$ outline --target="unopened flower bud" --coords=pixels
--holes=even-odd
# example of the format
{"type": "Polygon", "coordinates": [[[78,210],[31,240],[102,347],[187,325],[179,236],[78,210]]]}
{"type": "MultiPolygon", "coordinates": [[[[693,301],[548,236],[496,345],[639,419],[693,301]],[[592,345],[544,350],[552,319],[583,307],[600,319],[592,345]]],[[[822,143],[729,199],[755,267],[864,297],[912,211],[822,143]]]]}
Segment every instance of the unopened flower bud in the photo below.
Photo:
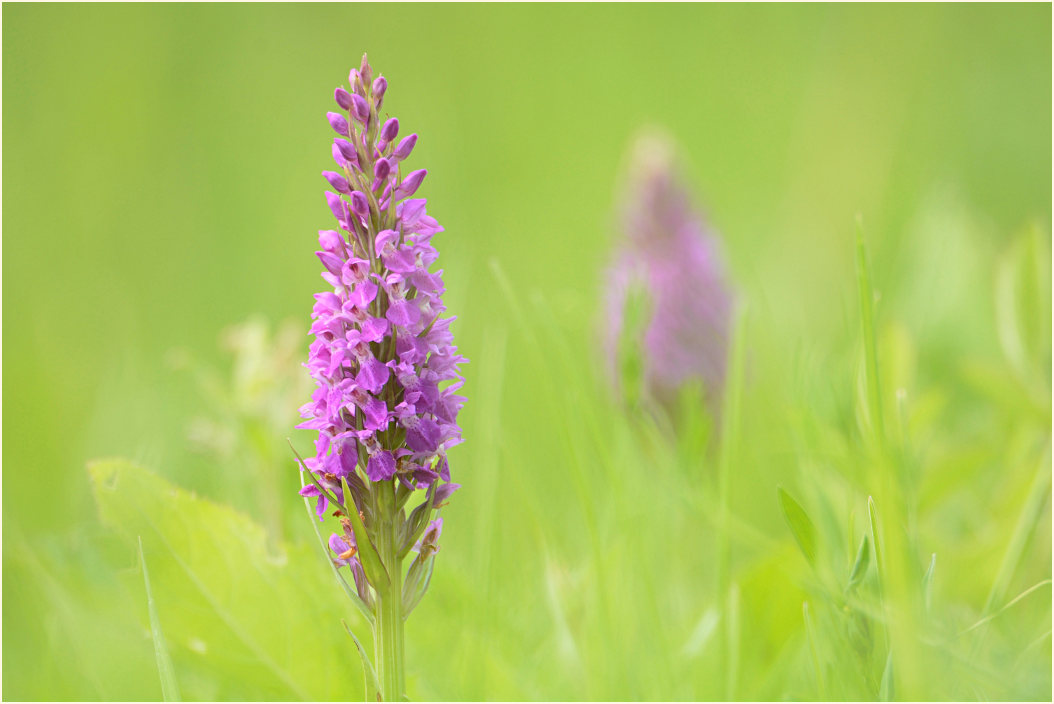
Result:
{"type": "Polygon", "coordinates": [[[335,142],[332,147],[332,154],[334,161],[337,165],[342,167],[346,167],[350,165],[348,160],[344,156],[335,142]]]}
{"type": "Polygon", "coordinates": [[[393,117],[388,119],[381,128],[380,135],[380,139],[387,143],[389,143],[395,139],[398,133],[399,127],[399,123],[398,119],[393,117]]]}
{"type": "Polygon", "coordinates": [[[373,79],[373,72],[368,60],[367,54],[364,52],[361,62],[359,73],[364,85],[369,85],[373,79]]]}
{"type": "Polygon", "coordinates": [[[348,162],[354,164],[358,165],[358,157],[354,145],[346,140],[335,140],[335,147],[348,162]]]}
{"type": "Polygon", "coordinates": [[[361,95],[365,94],[364,86],[359,71],[356,69],[352,69],[349,73],[349,86],[354,93],[361,95]]]}
{"type": "Polygon", "coordinates": [[[347,207],[345,202],[341,199],[339,195],[328,191],[325,192],[325,197],[330,208],[334,215],[338,220],[343,221],[347,218],[347,207]]]}
{"type": "Polygon", "coordinates": [[[353,191],[351,194],[351,205],[353,212],[362,217],[367,217],[369,210],[368,199],[361,191],[353,191]]]}
{"type": "Polygon", "coordinates": [[[408,136],[402,139],[397,146],[392,155],[395,160],[400,161],[405,160],[410,154],[416,145],[417,139],[417,133],[408,136]]]}
{"type": "Polygon", "coordinates": [[[352,106],[351,111],[354,118],[362,124],[366,124],[370,115],[370,107],[368,102],[361,95],[355,94],[351,96],[352,102],[352,106]]]}
{"type": "Polygon", "coordinates": [[[385,94],[387,87],[387,80],[382,76],[378,76],[372,83],[371,91],[373,96],[379,101],[385,94]]]}
{"type": "Polygon", "coordinates": [[[328,171],[324,171],[322,174],[326,180],[330,183],[332,187],[341,193],[349,194],[351,190],[345,178],[336,172],[328,171]]]}
{"type": "Polygon", "coordinates": [[[352,102],[350,93],[343,88],[339,87],[335,89],[335,100],[339,107],[346,111],[350,110],[352,102]]]}
{"type": "Polygon", "coordinates": [[[424,168],[410,173],[407,177],[402,180],[399,185],[394,194],[394,199],[399,200],[412,196],[419,188],[427,172],[424,168]]]}
{"type": "Polygon", "coordinates": [[[339,134],[346,137],[350,135],[349,126],[347,120],[339,114],[334,112],[328,112],[327,117],[332,128],[339,134]]]}
{"type": "Polygon", "coordinates": [[[377,160],[374,166],[374,174],[377,179],[383,179],[387,178],[391,171],[391,165],[388,159],[382,158],[377,160]]]}
{"type": "Polygon", "coordinates": [[[333,253],[336,253],[342,249],[343,239],[340,234],[332,230],[321,230],[319,233],[319,243],[323,250],[333,253]]]}

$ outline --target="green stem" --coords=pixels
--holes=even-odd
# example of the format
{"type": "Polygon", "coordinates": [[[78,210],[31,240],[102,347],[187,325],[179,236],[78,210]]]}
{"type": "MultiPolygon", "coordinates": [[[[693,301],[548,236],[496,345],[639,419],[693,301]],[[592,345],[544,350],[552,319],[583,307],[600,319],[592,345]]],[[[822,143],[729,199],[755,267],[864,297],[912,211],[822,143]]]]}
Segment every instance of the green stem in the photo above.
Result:
{"type": "Polygon", "coordinates": [[[374,627],[375,653],[382,698],[386,701],[402,701],[405,689],[404,647],[402,605],[402,567],[398,552],[395,515],[394,486],[392,482],[385,482],[380,487],[380,507],[376,538],[378,554],[388,571],[391,581],[390,588],[377,592],[377,613],[374,627]]]}
{"type": "Polygon", "coordinates": [[[734,312],[731,344],[728,353],[728,384],[725,393],[718,461],[717,491],[719,502],[719,515],[720,527],[718,531],[716,569],[717,591],[717,602],[720,606],[725,637],[724,647],[720,651],[719,670],[722,674],[723,686],[722,697],[728,700],[735,700],[738,635],[732,607],[736,598],[732,592],[731,569],[731,481],[733,468],[738,459],[744,365],[746,311],[745,306],[738,306],[734,312]]]}

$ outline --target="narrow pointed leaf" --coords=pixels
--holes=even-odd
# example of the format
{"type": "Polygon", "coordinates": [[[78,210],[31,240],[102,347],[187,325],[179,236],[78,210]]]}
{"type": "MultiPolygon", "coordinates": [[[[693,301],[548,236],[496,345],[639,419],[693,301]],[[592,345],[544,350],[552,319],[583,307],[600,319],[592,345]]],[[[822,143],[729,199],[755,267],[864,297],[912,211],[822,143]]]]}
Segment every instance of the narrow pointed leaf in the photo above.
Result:
{"type": "Polygon", "coordinates": [[[150,584],[148,571],[143,551],[142,538],[138,537],[139,558],[144,580],[151,630],[164,701],[168,702],[181,701],[181,697],[174,670],[161,627],[150,584]]]}
{"type": "MultiPolygon", "coordinates": [[[[357,592],[346,580],[330,556],[330,551],[327,543],[318,527],[318,522],[309,498],[305,496],[304,501],[309,517],[309,521],[312,526],[322,548],[324,558],[329,565],[338,583],[352,602],[371,626],[375,620],[372,610],[362,599],[357,592]]],[[[301,485],[306,487],[301,474],[301,485]]]]}
{"type": "Polygon", "coordinates": [[[890,650],[888,654],[880,685],[879,696],[879,701],[892,701],[895,696],[895,691],[893,675],[893,666],[892,651],[890,650]]]}
{"type": "Polygon", "coordinates": [[[932,588],[935,574],[936,562],[936,553],[931,554],[931,561],[923,577],[924,606],[928,612],[930,608],[932,599],[932,588]]]}
{"type": "Polygon", "coordinates": [[[851,588],[857,585],[864,577],[870,562],[870,545],[868,536],[865,534],[861,542],[849,579],[848,587],[851,588]]]}
{"type": "Polygon", "coordinates": [[[960,635],[970,632],[991,621],[1023,599],[1044,586],[1048,586],[1052,584],[1052,580],[1048,579],[1044,579],[1028,588],[1011,600],[999,610],[983,618],[965,630],[960,635]]]}
{"type": "Polygon", "coordinates": [[[369,702],[380,701],[380,693],[381,689],[376,672],[366,652],[361,643],[347,624],[342,620],[341,622],[348,634],[352,639],[360,656],[364,672],[365,690],[364,702],[369,702]]]}
{"type": "Polygon", "coordinates": [[[805,625],[806,635],[810,651],[810,654],[821,699],[826,699],[826,685],[821,662],[818,650],[808,602],[806,601],[802,603],[803,620],[805,625]]]}
{"type": "Polygon", "coordinates": [[[881,576],[882,568],[877,511],[873,497],[868,496],[868,513],[870,524],[872,541],[874,546],[875,560],[876,568],[881,576]]]}
{"type": "MultiPolygon", "coordinates": [[[[391,584],[390,576],[368,534],[357,511],[352,511],[347,513],[351,522],[357,545],[359,558],[366,576],[370,583],[378,592],[387,593],[391,584]]],[[[347,483],[342,480],[345,493],[349,491],[347,483]]]]}
{"type": "Polygon", "coordinates": [[[989,615],[997,604],[1004,596],[1021,561],[1031,537],[1037,530],[1051,495],[1051,464],[1049,441],[1039,462],[1025,501],[1018,515],[1018,519],[985,602],[984,613],[989,615]]]}
{"type": "Polygon", "coordinates": [[[815,567],[816,549],[815,527],[802,507],[790,494],[781,487],[778,490],[778,498],[785,519],[799,547],[809,564],[815,567]]]}
{"type": "MultiPolygon", "coordinates": [[[[309,470],[304,461],[290,441],[287,439],[291,448],[303,471],[321,493],[325,496],[328,501],[343,512],[346,512],[344,505],[324,487],[320,483],[313,472],[309,470]]],[[[344,495],[349,495],[346,491],[344,495]]]]}
{"type": "Polygon", "coordinates": [[[425,500],[412,511],[405,524],[405,535],[401,536],[402,541],[400,545],[398,556],[404,558],[423,533],[428,524],[434,502],[434,483],[427,493],[425,500]]]}
{"type": "Polygon", "coordinates": [[[862,223],[857,221],[856,258],[858,289],[862,331],[863,335],[867,385],[867,405],[870,424],[876,440],[880,445],[884,437],[884,425],[877,353],[874,316],[874,290],[871,283],[866,245],[864,240],[862,223]]]}
{"type": "Polygon", "coordinates": [[[407,617],[421,600],[427,591],[434,567],[435,557],[435,552],[431,552],[429,556],[422,560],[420,555],[415,559],[408,571],[402,594],[403,610],[403,619],[407,617]]]}

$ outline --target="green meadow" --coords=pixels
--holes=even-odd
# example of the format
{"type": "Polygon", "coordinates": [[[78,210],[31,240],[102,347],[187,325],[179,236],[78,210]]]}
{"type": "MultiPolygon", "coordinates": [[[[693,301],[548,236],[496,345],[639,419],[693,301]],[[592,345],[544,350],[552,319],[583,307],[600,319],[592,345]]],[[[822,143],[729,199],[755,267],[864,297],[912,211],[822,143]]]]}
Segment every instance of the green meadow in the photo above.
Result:
{"type": "Polygon", "coordinates": [[[429,593],[406,623],[407,690],[413,700],[1051,700],[1051,5],[332,5],[139,5],[7,4],[3,9],[3,698],[13,700],[359,700],[365,691],[362,664],[342,621],[371,649],[369,627],[334,580],[309,519],[289,445],[310,449],[313,433],[293,429],[312,388],[305,370],[313,292],[322,290],[316,231],[332,226],[320,171],[330,168],[332,94],[364,52],[390,83],[383,107],[420,138],[409,165],[429,170],[421,192],[445,231],[436,237],[456,343],[466,357],[462,443],[449,454],[455,483],[429,593]],[[605,373],[600,327],[630,141],[645,126],[661,126],[676,138],[696,198],[718,238],[738,303],[722,421],[715,424],[686,391],[676,422],[619,402],[605,373]]]}

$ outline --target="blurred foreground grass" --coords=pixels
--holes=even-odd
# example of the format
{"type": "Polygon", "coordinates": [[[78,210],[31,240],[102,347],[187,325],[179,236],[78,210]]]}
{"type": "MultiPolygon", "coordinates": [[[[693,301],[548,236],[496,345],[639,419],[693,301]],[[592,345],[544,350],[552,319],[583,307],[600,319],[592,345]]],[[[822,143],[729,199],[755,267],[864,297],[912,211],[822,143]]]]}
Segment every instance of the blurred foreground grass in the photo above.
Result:
{"type": "MultiPolygon", "coordinates": [[[[587,340],[560,326],[545,295],[514,296],[496,262],[488,273],[508,294],[509,328],[488,332],[474,368],[478,417],[474,440],[460,452],[460,467],[482,467],[445,512],[451,529],[431,594],[409,626],[410,693],[418,699],[1046,699],[1050,691],[1050,435],[1049,254],[1040,232],[1032,230],[997,258],[993,280],[1003,358],[962,357],[946,383],[921,383],[916,337],[880,305],[843,330],[845,353],[818,375],[792,355],[775,364],[764,353],[773,344],[753,307],[741,319],[739,364],[732,367],[726,420],[709,447],[675,442],[646,415],[618,408],[586,356],[587,340]],[[531,411],[511,426],[503,416],[509,363],[530,377],[531,411]]],[[[95,526],[36,554],[22,549],[11,560],[47,589],[26,599],[53,605],[50,638],[69,650],[68,677],[39,683],[38,697],[64,683],[69,696],[156,697],[159,679],[138,683],[113,677],[131,662],[155,673],[146,627],[141,576],[129,561],[136,538],[143,540],[161,624],[182,694],[189,699],[342,699],[362,690],[361,670],[338,620],[344,618],[365,637],[369,631],[333,581],[290,486],[279,517],[266,515],[264,494],[249,502],[250,512],[290,526],[288,543],[230,509],[186,493],[128,462],[106,460],[90,467],[102,521],[124,536],[124,548],[95,526]],[[116,641],[101,651],[85,643],[101,636],[116,641]],[[78,554],[84,563],[56,563],[59,554],[78,554]]],[[[234,329],[234,374],[228,384],[212,379],[212,409],[230,429],[226,444],[209,449],[218,462],[249,455],[263,476],[291,465],[279,444],[260,446],[259,410],[276,408],[288,385],[301,383],[293,367],[267,363],[285,357],[258,322],[234,329]],[[256,387],[259,404],[236,409],[223,399],[256,387]]],[[[702,431],[698,415],[681,432],[702,431]]],[[[861,304],[870,300],[871,286],[863,280],[861,304]]]]}
{"type": "Polygon", "coordinates": [[[318,286],[312,232],[326,220],[317,171],[326,163],[328,92],[364,46],[391,81],[391,110],[423,138],[415,158],[431,171],[425,193],[447,231],[439,241],[458,343],[469,358],[464,444],[452,456],[461,490],[445,512],[444,542],[430,594],[407,624],[409,692],[414,699],[1050,698],[1050,7],[785,8],[597,7],[96,7],[4,7],[5,241],[4,696],[9,699],[155,699],[162,696],[138,551],[141,537],[157,615],[185,699],[355,699],[363,686],[357,657],[338,620],[366,633],[318,554],[283,440],[295,421],[305,339],[274,326],[289,315],[306,332],[310,295],[318,286]],[[649,418],[617,407],[599,373],[595,323],[617,164],[628,135],[646,120],[665,122],[686,146],[746,302],[735,421],[709,434],[698,417],[674,444],[649,418]],[[866,328],[852,231],[854,213],[863,212],[876,300],[866,328]],[[225,355],[213,343],[222,327],[263,309],[267,316],[236,331],[225,355]]]}

